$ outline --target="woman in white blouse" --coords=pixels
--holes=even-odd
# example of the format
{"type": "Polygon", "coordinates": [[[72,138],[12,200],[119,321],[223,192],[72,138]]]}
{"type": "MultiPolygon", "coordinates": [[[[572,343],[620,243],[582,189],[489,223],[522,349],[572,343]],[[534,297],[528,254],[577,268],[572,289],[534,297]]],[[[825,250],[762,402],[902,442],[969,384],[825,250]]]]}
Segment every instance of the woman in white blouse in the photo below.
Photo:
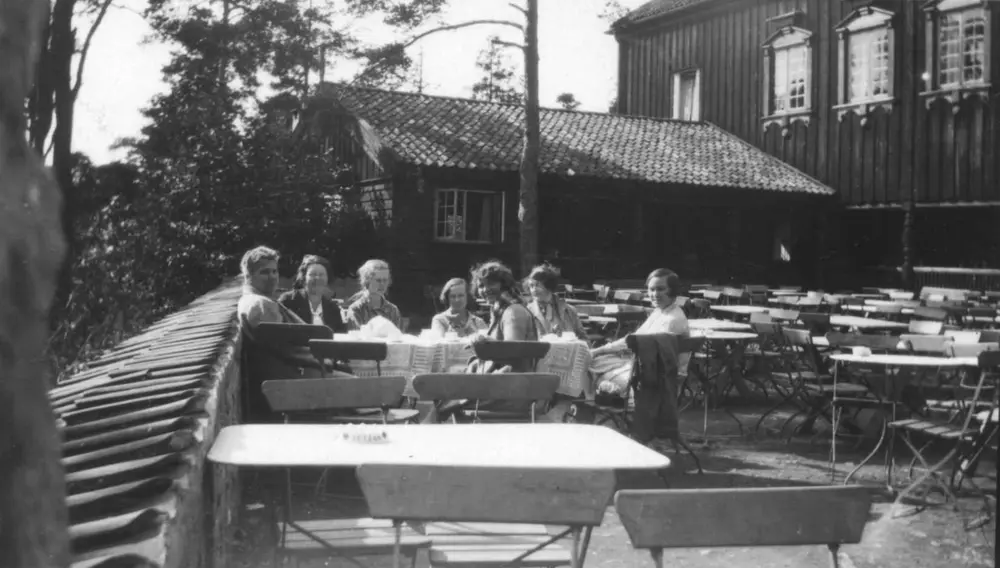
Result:
{"type": "MultiPolygon", "coordinates": [[[[681,286],[679,276],[672,271],[660,268],[652,272],[646,280],[647,293],[655,308],[635,334],[650,334],[669,333],[688,338],[690,332],[687,318],[677,301],[681,286]]],[[[592,359],[591,372],[597,392],[625,396],[632,371],[632,354],[626,345],[626,339],[623,338],[591,350],[592,359]]],[[[682,354],[679,361],[679,375],[686,375],[690,354],[682,354]]]]}

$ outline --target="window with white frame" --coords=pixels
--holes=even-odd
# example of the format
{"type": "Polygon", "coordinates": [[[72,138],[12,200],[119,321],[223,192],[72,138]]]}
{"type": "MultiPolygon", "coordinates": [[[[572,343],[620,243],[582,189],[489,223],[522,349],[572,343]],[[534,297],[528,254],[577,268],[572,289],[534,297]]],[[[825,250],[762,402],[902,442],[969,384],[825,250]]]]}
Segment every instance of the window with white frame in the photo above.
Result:
{"type": "Polygon", "coordinates": [[[812,62],[810,42],[811,33],[803,29],[792,26],[786,26],[773,33],[764,44],[765,68],[765,118],[771,118],[792,115],[803,115],[809,112],[811,105],[810,95],[812,62]]]}
{"type": "Polygon", "coordinates": [[[456,189],[437,189],[435,199],[435,239],[442,241],[474,243],[502,243],[505,237],[504,225],[505,217],[505,193],[456,189]]]}
{"type": "Polygon", "coordinates": [[[986,91],[989,86],[990,28],[990,10],[986,0],[941,0],[929,2],[925,7],[928,23],[927,27],[926,66],[924,77],[927,84],[925,94],[962,91],[968,89],[986,91]]]}
{"type": "Polygon", "coordinates": [[[692,121],[700,121],[700,71],[696,69],[690,69],[672,74],[672,119],[692,121]]]}
{"type": "Polygon", "coordinates": [[[861,110],[861,114],[866,116],[871,109],[882,104],[887,105],[892,102],[894,54],[893,13],[869,5],[853,12],[837,26],[838,38],[838,88],[837,107],[841,118],[845,112],[861,110]]]}

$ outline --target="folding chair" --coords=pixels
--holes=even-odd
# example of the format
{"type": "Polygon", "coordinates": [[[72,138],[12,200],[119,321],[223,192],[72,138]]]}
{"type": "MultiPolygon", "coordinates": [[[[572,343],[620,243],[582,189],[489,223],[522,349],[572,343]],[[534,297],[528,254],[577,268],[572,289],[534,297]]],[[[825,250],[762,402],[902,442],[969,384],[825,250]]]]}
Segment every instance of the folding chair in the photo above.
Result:
{"type": "Polygon", "coordinates": [[[920,320],[927,320],[941,322],[942,324],[948,319],[949,315],[947,310],[936,307],[920,306],[914,309],[913,318],[920,320]]]}
{"type": "Polygon", "coordinates": [[[473,352],[480,361],[492,361],[498,369],[509,364],[514,372],[530,372],[535,370],[538,364],[548,353],[551,347],[550,343],[535,341],[485,341],[473,344],[473,352]]]}
{"type": "Polygon", "coordinates": [[[431,537],[430,562],[431,567],[544,567],[563,566],[582,567],[593,527],[600,525],[615,487],[615,473],[609,470],[495,468],[479,467],[451,467],[440,465],[412,465],[364,464],[358,468],[357,474],[372,517],[391,520],[396,530],[396,550],[392,568],[398,568],[404,523],[420,527],[422,523],[459,523],[468,538],[461,544],[452,544],[438,531],[431,537]],[[512,539],[508,526],[526,525],[533,530],[512,539]],[[550,536],[543,525],[560,525],[568,528],[550,536]],[[573,543],[568,548],[558,543],[569,535],[573,543]]]}
{"type": "Polygon", "coordinates": [[[749,297],[747,291],[737,288],[727,287],[722,290],[721,295],[724,304],[729,305],[741,304],[749,297]]]}
{"type": "MultiPolygon", "coordinates": [[[[966,406],[965,416],[960,425],[949,422],[917,418],[894,421],[888,425],[895,432],[899,433],[901,438],[914,456],[909,467],[911,482],[915,465],[918,461],[927,472],[920,481],[931,480],[935,484],[930,488],[940,490],[957,508],[957,501],[953,492],[956,479],[961,480],[957,473],[962,470],[963,455],[969,447],[974,447],[980,428],[975,427],[973,423],[980,398],[985,390],[993,390],[995,400],[997,387],[997,371],[1000,367],[1000,351],[982,351],[977,358],[978,366],[977,381],[975,385],[966,387],[974,390],[971,400],[966,406]],[[923,453],[935,440],[954,444],[953,448],[940,461],[933,465],[929,464],[923,453]],[[939,470],[950,462],[953,467],[947,483],[941,478],[939,470]],[[914,444],[913,435],[923,436],[929,439],[919,448],[914,444]],[[988,379],[991,384],[986,385],[988,379]]],[[[989,412],[985,420],[991,420],[989,412]]],[[[916,487],[921,483],[915,483],[910,487],[916,487]]]]}
{"type": "Polygon", "coordinates": [[[944,332],[944,336],[951,338],[955,344],[975,344],[980,342],[983,335],[981,331],[953,330],[948,330],[944,332]]]}
{"type": "MultiPolygon", "coordinates": [[[[381,362],[388,357],[388,345],[384,342],[347,341],[312,339],[308,344],[313,356],[319,361],[330,360],[344,362],[355,360],[375,361],[377,375],[381,377],[381,362]]],[[[324,372],[327,367],[324,363],[324,372]]]]}
{"type": "MultiPolygon", "coordinates": [[[[805,412],[806,416],[801,425],[791,431],[788,442],[796,432],[810,427],[818,417],[823,417],[832,423],[832,399],[835,395],[848,396],[857,396],[869,392],[866,387],[855,384],[834,382],[831,374],[822,367],[820,357],[813,344],[811,332],[807,330],[802,330],[783,328],[782,330],[789,361],[783,374],[788,376],[787,382],[790,394],[770,411],[771,412],[785,402],[789,401],[800,404],[800,410],[792,414],[785,422],[779,432],[783,432],[793,419],[805,412]],[[831,410],[831,416],[826,416],[827,410],[831,410]]],[[[784,379],[780,375],[775,377],[779,380],[784,379]]]]}
{"type": "MultiPolygon", "coordinates": [[[[281,413],[285,423],[289,423],[294,417],[303,416],[326,422],[373,422],[358,416],[319,415],[323,411],[333,411],[377,406],[381,408],[380,423],[397,423],[411,421],[417,417],[417,411],[394,411],[388,407],[398,401],[406,385],[406,377],[304,379],[264,381],[262,391],[273,411],[281,413]]],[[[279,541],[275,551],[276,557],[329,555],[344,556],[356,564],[350,556],[384,554],[392,550],[392,524],[368,518],[344,519],[296,519],[293,509],[291,468],[285,468],[284,500],[278,525],[279,541]]],[[[427,538],[409,531],[401,540],[400,549],[415,561],[417,551],[430,545],[427,538]]],[[[316,486],[314,494],[318,495],[326,480],[328,470],[324,470],[316,486]]]]}
{"type": "Polygon", "coordinates": [[[911,320],[908,324],[908,331],[910,334],[933,335],[941,335],[943,331],[944,325],[942,321],[916,320],[911,320]]]}
{"type": "Polygon", "coordinates": [[[839,566],[838,552],[841,545],[861,542],[871,505],[871,498],[866,488],[859,486],[821,486],[815,487],[664,490],[622,490],[615,495],[615,508],[634,548],[649,550],[656,568],[664,567],[663,550],[669,548],[788,546],[826,545],[830,551],[832,566],[839,566]]]}
{"type": "Polygon", "coordinates": [[[968,310],[964,317],[965,325],[971,328],[995,328],[998,324],[998,317],[1000,314],[996,307],[973,307],[968,310]]]}
{"type": "MultiPolygon", "coordinates": [[[[484,411],[481,416],[479,408],[480,401],[517,401],[530,402],[530,413],[528,418],[531,423],[536,422],[536,405],[538,401],[546,401],[552,398],[560,385],[560,378],[556,374],[536,373],[460,374],[437,373],[417,375],[413,381],[413,387],[421,399],[437,402],[446,401],[475,401],[472,411],[471,421],[477,423],[484,422],[483,418],[491,422],[515,422],[524,420],[523,414],[511,412],[484,411]]],[[[459,411],[451,414],[452,422],[457,423],[459,411]]]]}

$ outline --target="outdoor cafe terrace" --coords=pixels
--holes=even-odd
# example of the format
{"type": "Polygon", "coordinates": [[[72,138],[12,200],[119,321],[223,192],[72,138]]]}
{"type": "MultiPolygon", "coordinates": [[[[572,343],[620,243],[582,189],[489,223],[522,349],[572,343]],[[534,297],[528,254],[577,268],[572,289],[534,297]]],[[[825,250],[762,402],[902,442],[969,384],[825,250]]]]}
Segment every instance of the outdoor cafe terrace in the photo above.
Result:
{"type": "Polygon", "coordinates": [[[588,340],[546,337],[527,348],[538,362],[532,374],[460,376],[471,349],[458,341],[419,334],[388,340],[278,324],[254,340],[296,344],[324,358],[348,359],[354,378],[273,380],[261,387],[274,415],[248,425],[247,405],[257,346],[244,339],[235,314],[241,285],[234,279],[121,344],[49,392],[63,437],[74,568],[264,566],[295,559],[299,566],[342,565],[499,566],[518,560],[521,566],[754,566],[872,566],[992,566],[995,561],[995,500],[1000,348],[1000,291],[925,288],[918,294],[878,287],[828,293],[781,286],[689,286],[681,301],[693,332],[678,350],[691,354],[687,375],[677,377],[679,424],[674,444],[641,444],[627,436],[644,392],[623,403],[584,396],[591,345],[631,335],[650,310],[639,280],[565,286],[563,297],[584,319],[588,340]],[[474,411],[442,424],[419,423],[438,399],[553,399],[562,401],[547,412],[514,417],[474,411]],[[375,408],[335,420],[335,407],[375,408]]]}

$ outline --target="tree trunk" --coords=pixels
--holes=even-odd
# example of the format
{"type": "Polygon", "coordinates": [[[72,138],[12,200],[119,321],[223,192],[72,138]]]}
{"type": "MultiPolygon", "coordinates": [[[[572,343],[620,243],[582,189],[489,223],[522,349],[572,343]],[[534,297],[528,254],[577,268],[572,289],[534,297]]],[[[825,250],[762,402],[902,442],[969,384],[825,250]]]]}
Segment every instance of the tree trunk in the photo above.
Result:
{"type": "Polygon", "coordinates": [[[538,180],[540,145],[538,23],[538,0],[527,0],[527,12],[524,49],[525,61],[526,90],[524,143],[520,171],[520,200],[518,217],[520,222],[520,259],[521,277],[526,276],[537,262],[538,248],[538,180]]]}
{"type": "Polygon", "coordinates": [[[47,313],[53,298],[58,270],[66,248],[60,225],[60,192],[47,173],[38,155],[30,148],[26,135],[25,100],[31,88],[48,9],[48,0],[0,1],[0,46],[0,127],[0,557],[5,568],[67,567],[70,559],[67,522],[65,482],[60,461],[60,438],[48,398],[49,372],[44,357],[48,336],[47,313]]]}
{"type": "MultiPolygon", "coordinates": [[[[61,217],[64,235],[72,236],[73,213],[76,209],[74,205],[74,195],[73,170],[75,162],[72,150],[75,98],[72,85],[73,75],[73,60],[76,44],[72,21],[76,0],[55,0],[49,27],[49,45],[45,60],[49,68],[41,71],[46,74],[54,100],[55,128],[52,138],[52,170],[63,197],[63,207],[61,217]]],[[[58,308],[58,304],[66,301],[72,289],[71,271],[74,254],[72,243],[68,243],[69,247],[60,270],[55,297],[57,308],[50,312],[50,329],[55,330],[59,324],[55,320],[63,311],[58,308]]],[[[45,134],[41,135],[40,143],[44,145],[45,134]]]]}

